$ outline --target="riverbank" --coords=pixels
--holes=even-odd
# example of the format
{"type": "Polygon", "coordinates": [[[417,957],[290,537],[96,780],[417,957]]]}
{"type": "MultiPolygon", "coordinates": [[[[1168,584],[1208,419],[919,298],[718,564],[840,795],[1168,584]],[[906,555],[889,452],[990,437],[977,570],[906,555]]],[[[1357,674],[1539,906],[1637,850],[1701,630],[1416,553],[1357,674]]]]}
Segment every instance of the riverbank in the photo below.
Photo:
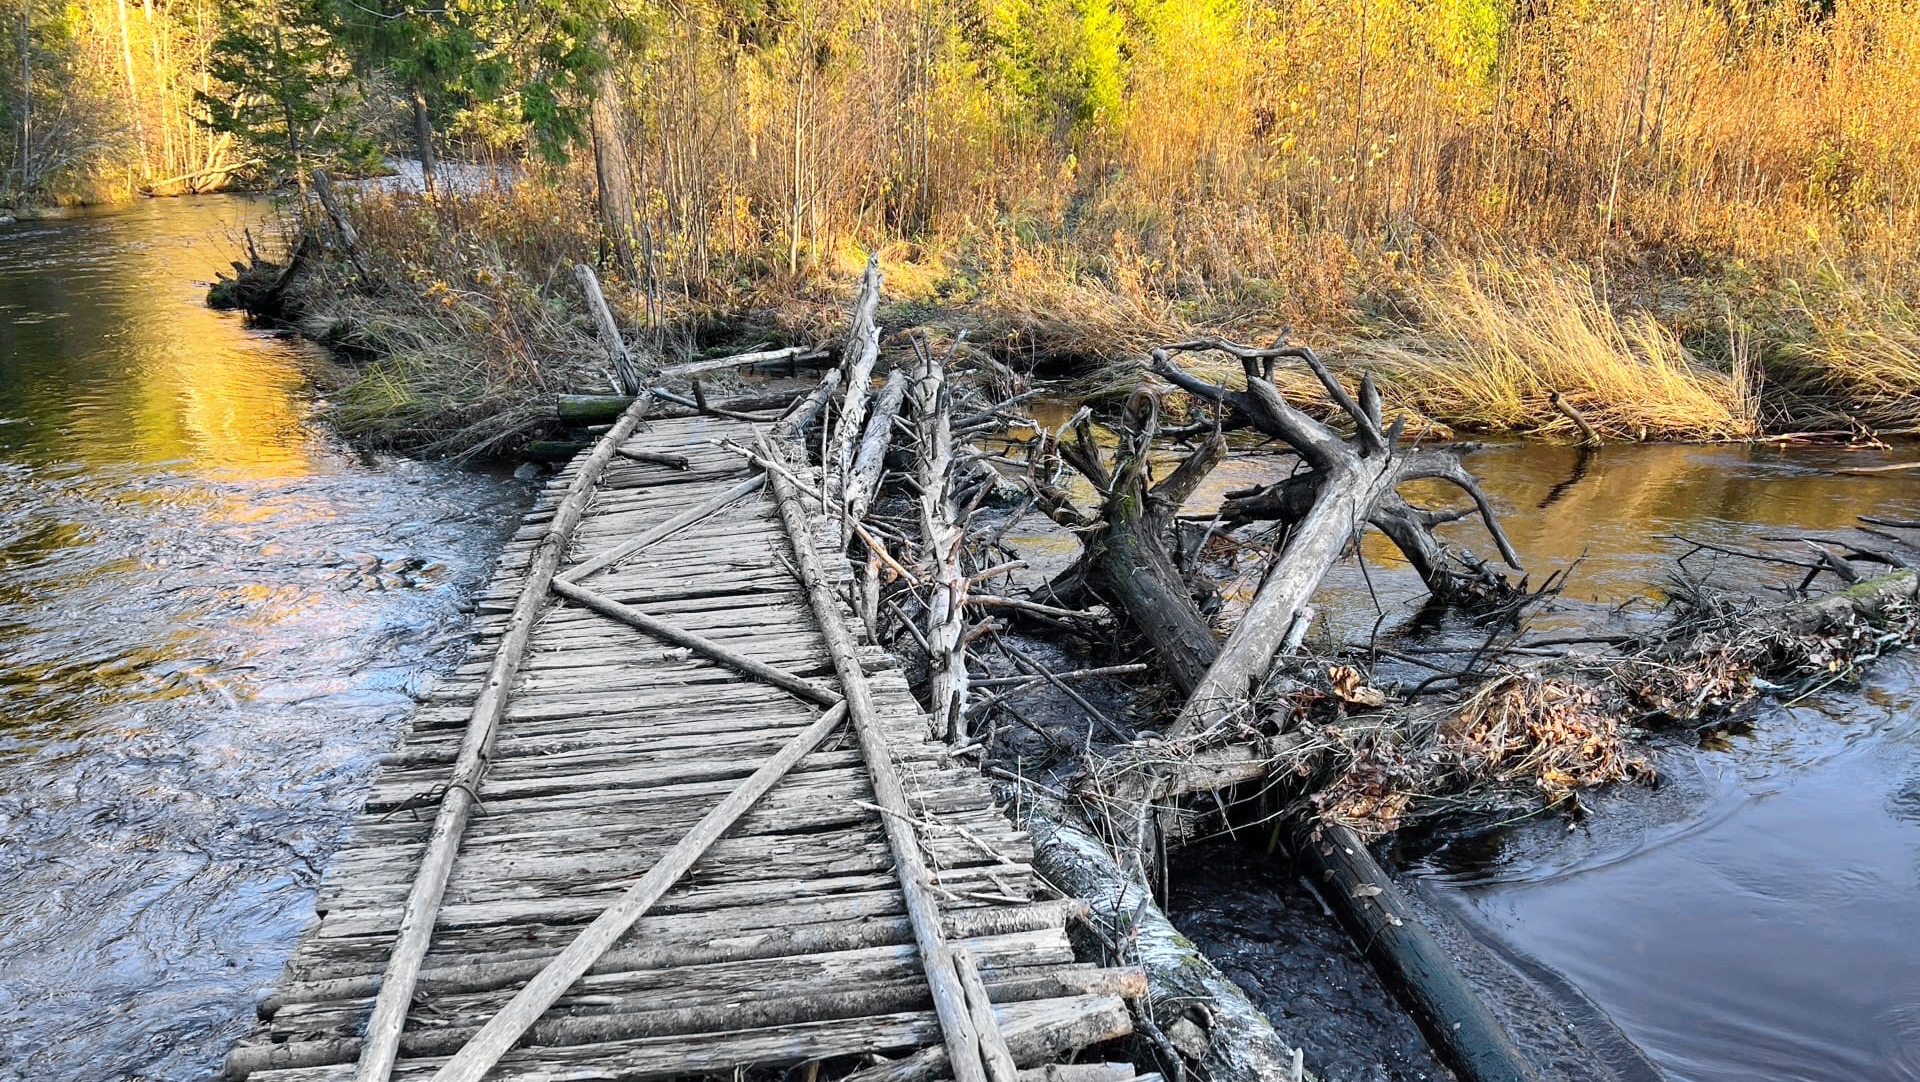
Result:
{"type": "MultiPolygon", "coordinates": [[[[1581,262],[1526,248],[1414,252],[1329,239],[1321,266],[1294,268],[1295,278],[1153,274],[1118,233],[1102,248],[1083,235],[1031,239],[991,230],[950,241],[879,245],[891,297],[882,324],[921,324],[1016,370],[1072,378],[1087,395],[1123,397],[1139,381],[1150,346],[1210,332],[1263,341],[1290,327],[1341,372],[1373,372],[1392,410],[1408,410],[1430,429],[1580,438],[1567,406],[1606,440],[1734,440],[1801,434],[1845,440],[1920,433],[1920,308],[1871,263],[1810,252],[1763,270],[1743,261],[1640,253],[1623,262],[1581,262]]],[[[290,290],[290,320],[304,332],[356,359],[329,376],[329,418],[351,438],[423,453],[502,454],[546,432],[552,394],[610,389],[598,346],[566,267],[600,250],[589,187],[566,177],[434,194],[368,187],[346,197],[367,270],[363,273],[334,242],[290,290]]],[[[843,307],[865,252],[850,246],[796,277],[762,257],[698,279],[601,269],[608,299],[622,330],[650,364],[674,363],[718,349],[817,344],[843,307]]],[[[316,207],[286,230],[333,236],[316,207]]]]}

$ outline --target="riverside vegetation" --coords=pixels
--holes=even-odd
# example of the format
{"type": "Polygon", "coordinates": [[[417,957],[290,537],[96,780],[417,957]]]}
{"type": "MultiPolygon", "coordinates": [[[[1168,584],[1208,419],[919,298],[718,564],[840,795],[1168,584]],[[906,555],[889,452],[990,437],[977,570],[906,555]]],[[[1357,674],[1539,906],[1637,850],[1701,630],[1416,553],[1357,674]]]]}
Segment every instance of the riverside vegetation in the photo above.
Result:
{"type": "MultiPolygon", "coordinates": [[[[880,251],[894,296],[1005,358],[1083,375],[1095,389],[1130,389],[1146,346],[1203,330],[1256,341],[1292,324],[1337,366],[1374,371],[1390,403],[1451,427],[1572,433],[1547,400],[1556,390],[1608,438],[1737,438],[1791,432],[1900,433],[1920,425],[1920,7],[1909,0],[1515,3],[1498,0],[1173,3],[1143,0],[874,0],[798,4],[642,3],[607,13],[567,0],[542,34],[498,44],[526,13],[478,6],[437,17],[391,14],[381,48],[335,64],[367,100],[429,83],[413,144],[434,154],[517,162],[511,184],[361,192],[354,215],[374,263],[369,278],[330,262],[299,289],[307,322],[372,357],[333,397],[345,427],[403,447],[498,450],[531,430],[530,396],[599,382],[579,361],[585,333],[556,266],[598,253],[617,316],[668,361],[710,344],[815,337],[868,250],[880,251]],[[433,60],[459,41],[479,49],[456,67],[433,60]]],[[[307,36],[337,56],[367,34],[337,14],[310,16],[307,36]]],[[[282,168],[324,156],[281,139],[282,168]]]]}

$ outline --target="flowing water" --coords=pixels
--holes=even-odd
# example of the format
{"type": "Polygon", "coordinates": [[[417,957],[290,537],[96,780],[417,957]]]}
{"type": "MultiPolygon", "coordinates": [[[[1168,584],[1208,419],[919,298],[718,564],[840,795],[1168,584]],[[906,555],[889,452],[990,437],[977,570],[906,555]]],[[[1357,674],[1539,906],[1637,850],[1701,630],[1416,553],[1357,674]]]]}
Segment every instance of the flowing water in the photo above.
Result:
{"type": "Polygon", "coordinates": [[[397,739],[416,693],[464,649],[463,598],[483,577],[525,490],[506,479],[352,452],[312,424],[306,384],[314,352],[201,306],[205,282],[241,249],[240,230],[269,214],[261,201],[219,197],[153,201],[73,217],[0,226],[0,1079],[196,1079],[209,1078],[278,970],[308,914],[314,886],[381,752],[397,739]]]}

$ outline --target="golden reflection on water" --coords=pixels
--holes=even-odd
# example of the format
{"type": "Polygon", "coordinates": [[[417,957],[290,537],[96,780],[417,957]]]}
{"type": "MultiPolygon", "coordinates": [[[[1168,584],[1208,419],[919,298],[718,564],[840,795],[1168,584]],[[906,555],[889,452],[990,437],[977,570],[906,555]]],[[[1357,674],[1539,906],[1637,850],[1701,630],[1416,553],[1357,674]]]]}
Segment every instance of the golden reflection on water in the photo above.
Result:
{"type": "Polygon", "coordinates": [[[25,424],[7,437],[30,440],[20,457],[96,464],[123,462],[176,463],[242,480],[304,476],[312,472],[312,438],[304,426],[309,409],[303,393],[310,352],[298,342],[241,329],[241,316],[205,309],[203,284],[236,253],[239,228],[267,213],[263,205],[228,199],[155,208],[142,205],[63,224],[57,238],[35,238],[36,261],[0,262],[0,286],[19,318],[0,333],[10,363],[0,368],[0,415],[25,424]],[[48,248],[60,257],[63,275],[46,273],[48,248]]]}
{"type": "MultiPolygon", "coordinates": [[[[1465,459],[1499,512],[1500,520],[1536,586],[1555,571],[1571,568],[1566,596],[1610,602],[1657,594],[1676,557],[1691,547],[1684,538],[1776,551],[1797,545],[1797,538],[1846,531],[1865,513],[1910,518],[1920,516],[1920,484],[1903,475],[1845,476],[1835,469],[1913,459],[1912,448],[1887,452],[1814,447],[1782,448],[1740,445],[1612,445],[1588,451],[1569,445],[1509,443],[1489,445],[1465,459]]],[[[1212,515],[1228,491],[1277,482],[1298,466],[1295,457],[1240,448],[1210,474],[1182,509],[1184,515],[1212,515]]],[[[1359,549],[1367,564],[1390,577],[1348,584],[1396,595],[1419,592],[1398,550],[1378,531],[1368,530],[1359,549]]],[[[1010,533],[1025,557],[1051,575],[1077,558],[1080,546],[1070,535],[1044,526],[1010,533]]],[[[1476,517],[1441,528],[1448,541],[1498,563],[1497,551],[1476,517]]],[[[1466,494],[1442,482],[1424,481],[1402,485],[1403,496],[1427,506],[1466,507],[1466,494]]],[[[1061,481],[1085,509],[1098,504],[1085,479],[1067,469],[1061,481]]],[[[1256,583],[1261,564],[1243,561],[1243,581],[1226,586],[1229,622],[1235,597],[1256,583]]],[[[1058,427],[1072,412],[1059,402],[1041,402],[1035,412],[1043,424],[1058,427]]],[[[1165,477],[1185,454],[1156,453],[1153,474],[1165,477]]],[[[1348,572],[1337,572],[1330,581],[1335,605],[1345,605],[1348,572]]],[[[1113,436],[1096,426],[1096,439],[1109,446],[1113,436]]],[[[1759,575],[1750,564],[1736,569],[1747,579],[1759,575]]],[[[1016,459],[1026,454],[1017,447],[1006,452],[1016,459]]]]}

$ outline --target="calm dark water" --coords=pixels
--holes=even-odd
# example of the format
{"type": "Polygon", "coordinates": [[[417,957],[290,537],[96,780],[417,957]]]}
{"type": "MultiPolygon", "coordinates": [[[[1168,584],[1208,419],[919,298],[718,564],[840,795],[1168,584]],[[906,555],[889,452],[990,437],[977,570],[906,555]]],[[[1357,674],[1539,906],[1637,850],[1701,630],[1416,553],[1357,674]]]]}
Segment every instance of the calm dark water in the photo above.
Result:
{"type": "Polygon", "coordinates": [[[508,480],[351,452],[310,423],[306,379],[314,353],[201,306],[205,281],[240,250],[240,229],[270,212],[258,201],[221,197],[152,201],[69,219],[0,226],[0,1079],[202,1079],[247,1025],[259,990],[270,985],[309,911],[312,889],[381,752],[396,740],[416,692],[465,647],[459,601],[483,576],[524,492],[508,480]]]}
{"type": "MultiPolygon", "coordinates": [[[[1920,1079],[1920,658],[1909,652],[1881,662],[1863,688],[1762,709],[1751,732],[1714,751],[1674,743],[1659,752],[1660,788],[1622,787],[1589,801],[1594,813],[1577,827],[1560,818],[1530,821],[1422,856],[1412,869],[1425,904],[1452,921],[1463,952],[1484,955],[1469,967],[1499,1001],[1517,981],[1532,983],[1530,1007],[1507,1021],[1541,1062],[1554,1059],[1557,1020],[1539,1018],[1531,1002],[1555,1003],[1575,1030],[1599,1010],[1676,1082],[1913,1082],[1920,1079]]],[[[1780,552],[1796,538],[1843,530],[1861,513],[1920,519],[1920,477],[1834,475],[1834,467],[1910,459],[1918,453],[1704,446],[1608,447],[1582,462],[1573,448],[1505,444],[1471,457],[1537,583],[1556,567],[1574,568],[1561,602],[1535,619],[1539,629],[1603,628],[1653,617],[1657,590],[1692,539],[1780,552]]],[[[1312,908],[1297,899],[1249,911],[1248,899],[1282,898],[1269,876],[1246,875],[1238,892],[1220,886],[1189,894],[1177,920],[1219,943],[1284,1012],[1327,991],[1344,996],[1356,980],[1343,971],[1316,972],[1269,946],[1275,929],[1301,924],[1312,908]],[[1236,941],[1219,930],[1235,922],[1248,933],[1236,941]]],[[[1420,586],[1377,536],[1364,546],[1368,566],[1341,566],[1321,592],[1321,643],[1355,643],[1413,625],[1420,586]]],[[[1690,557],[1694,569],[1766,594],[1799,574],[1738,560],[1690,557]]],[[[1325,1074],[1333,1080],[1419,1077],[1389,1041],[1368,1065],[1334,1057],[1325,1074]]],[[[1419,632],[1435,642],[1459,642],[1468,631],[1446,624],[1419,632]]],[[[1462,523],[1452,533],[1484,554],[1492,551],[1477,528],[1462,523]]],[[[1259,464],[1234,463],[1229,488],[1261,475],[1259,464]]],[[[1222,859],[1213,851],[1196,860],[1210,869],[1222,859]]]]}

